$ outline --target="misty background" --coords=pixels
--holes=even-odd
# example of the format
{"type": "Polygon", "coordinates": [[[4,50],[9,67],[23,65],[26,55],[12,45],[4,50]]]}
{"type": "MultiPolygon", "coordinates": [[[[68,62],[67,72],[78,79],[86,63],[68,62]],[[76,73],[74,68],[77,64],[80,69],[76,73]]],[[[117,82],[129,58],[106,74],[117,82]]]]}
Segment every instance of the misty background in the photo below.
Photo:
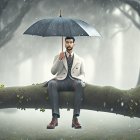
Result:
{"type": "MultiPolygon", "coordinates": [[[[140,0],[113,0],[68,0],[1,0],[0,3],[0,83],[5,85],[5,87],[30,85],[34,83],[41,83],[47,81],[53,77],[50,71],[53,61],[55,55],[61,52],[61,37],[44,37],[25,35],[22,34],[28,27],[37,21],[46,18],[58,17],[61,8],[63,18],[64,17],[80,19],[85,21],[96,28],[102,36],[102,38],[92,37],[76,37],[76,44],[74,50],[78,55],[84,58],[85,62],[86,78],[86,82],[95,85],[106,86],[110,85],[122,89],[128,89],[133,88],[136,86],[139,79],[140,57],[139,53],[140,51],[139,43],[140,35],[140,0]]],[[[120,138],[129,139],[127,138],[133,139],[140,135],[140,118],[131,118],[116,114],[85,110],[81,110],[81,114],[79,120],[83,128],[80,130],[71,129],[71,125],[73,110],[68,111],[65,109],[60,110],[61,116],[59,120],[59,126],[54,130],[47,130],[46,127],[51,119],[51,110],[47,110],[43,113],[38,110],[30,109],[23,110],[15,109],[0,109],[0,139],[22,139],[58,139],[62,140],[67,139],[114,139],[120,138]]]]}

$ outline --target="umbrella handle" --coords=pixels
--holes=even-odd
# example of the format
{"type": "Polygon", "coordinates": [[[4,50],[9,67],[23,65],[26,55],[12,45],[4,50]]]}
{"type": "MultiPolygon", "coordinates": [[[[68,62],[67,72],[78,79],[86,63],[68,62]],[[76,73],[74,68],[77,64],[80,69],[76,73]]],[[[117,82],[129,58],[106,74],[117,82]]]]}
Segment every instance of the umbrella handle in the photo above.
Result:
{"type": "Polygon", "coordinates": [[[62,37],[62,53],[63,51],[63,35],[62,37]]]}

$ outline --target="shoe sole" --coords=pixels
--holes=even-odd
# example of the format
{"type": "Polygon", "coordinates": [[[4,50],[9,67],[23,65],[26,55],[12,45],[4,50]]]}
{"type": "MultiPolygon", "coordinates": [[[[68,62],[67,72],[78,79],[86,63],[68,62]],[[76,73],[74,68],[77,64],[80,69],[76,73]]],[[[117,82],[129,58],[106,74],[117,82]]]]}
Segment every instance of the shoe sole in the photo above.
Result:
{"type": "Polygon", "coordinates": [[[82,127],[81,126],[77,127],[76,128],[74,124],[72,124],[72,129],[74,127],[76,129],[81,129],[82,127]]]}
{"type": "Polygon", "coordinates": [[[50,128],[52,127],[47,127],[47,129],[55,129],[56,126],[58,126],[58,122],[54,127],[50,128]]]}

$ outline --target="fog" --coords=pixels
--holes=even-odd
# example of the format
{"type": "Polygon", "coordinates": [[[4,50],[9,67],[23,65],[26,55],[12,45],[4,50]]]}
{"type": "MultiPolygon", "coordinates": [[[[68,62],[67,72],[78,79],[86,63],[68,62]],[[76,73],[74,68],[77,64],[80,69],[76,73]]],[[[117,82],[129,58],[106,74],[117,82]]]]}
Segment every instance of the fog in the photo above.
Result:
{"type": "MultiPolygon", "coordinates": [[[[78,55],[84,58],[85,62],[86,78],[86,82],[94,85],[107,86],[109,85],[121,89],[129,89],[135,87],[137,83],[139,74],[140,58],[139,52],[140,52],[139,42],[140,36],[140,30],[122,13],[117,8],[111,13],[103,13],[102,7],[101,7],[90,0],[88,1],[85,0],[81,2],[75,0],[69,1],[63,1],[65,0],[57,1],[53,0],[53,1],[42,0],[37,4],[32,6],[28,13],[23,18],[21,23],[10,40],[0,48],[0,83],[4,84],[6,87],[30,85],[34,83],[41,83],[47,81],[53,77],[50,71],[53,61],[55,55],[61,52],[61,37],[44,37],[25,35],[22,33],[31,25],[41,19],[52,17],[58,17],[60,9],[62,10],[62,16],[72,18],[80,19],[85,21],[94,26],[102,36],[101,38],[93,37],[76,37],[76,43],[74,50],[78,55]]],[[[68,111],[65,109],[61,109],[60,112],[59,126],[54,130],[47,130],[46,127],[51,119],[51,110],[47,110],[43,113],[38,110],[30,109],[23,110],[15,109],[0,109],[0,139],[17,139],[27,140],[34,139],[58,139],[62,140],[67,139],[126,139],[133,139],[139,135],[140,127],[140,118],[131,118],[111,113],[98,112],[96,111],[81,110],[81,114],[79,120],[82,126],[82,130],[76,130],[71,128],[71,123],[73,110],[68,111]]],[[[10,11],[5,11],[5,14],[10,15],[10,11]]]]}

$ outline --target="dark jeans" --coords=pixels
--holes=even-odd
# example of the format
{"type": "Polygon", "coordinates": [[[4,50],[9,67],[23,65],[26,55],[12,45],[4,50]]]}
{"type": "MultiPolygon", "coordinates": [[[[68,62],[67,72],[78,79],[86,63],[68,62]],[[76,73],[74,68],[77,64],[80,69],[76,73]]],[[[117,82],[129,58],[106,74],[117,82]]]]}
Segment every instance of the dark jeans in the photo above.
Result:
{"type": "Polygon", "coordinates": [[[59,80],[53,79],[49,81],[48,82],[48,91],[51,104],[52,110],[52,115],[57,114],[58,116],[58,118],[60,118],[59,105],[59,91],[74,91],[74,108],[73,115],[78,116],[79,116],[80,112],[80,108],[82,103],[83,97],[83,88],[81,84],[81,80],[79,79],[75,79],[73,80],[68,77],[67,77],[63,80],[59,80]]]}

